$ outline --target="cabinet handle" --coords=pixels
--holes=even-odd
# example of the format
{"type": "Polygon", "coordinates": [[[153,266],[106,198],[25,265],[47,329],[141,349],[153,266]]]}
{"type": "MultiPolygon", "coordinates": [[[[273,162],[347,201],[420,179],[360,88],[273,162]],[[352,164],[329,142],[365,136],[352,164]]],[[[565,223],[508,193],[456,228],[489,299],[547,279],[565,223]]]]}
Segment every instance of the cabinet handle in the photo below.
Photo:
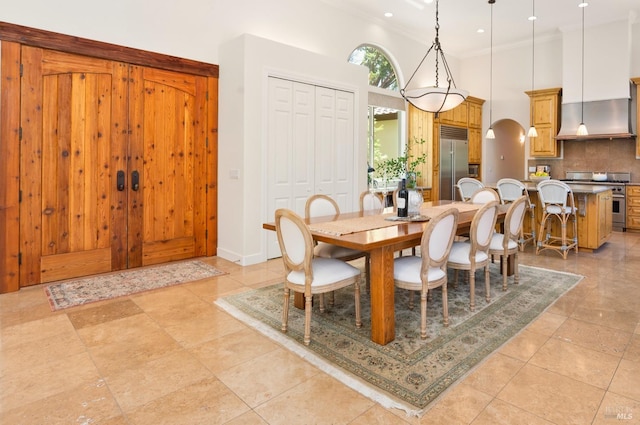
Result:
{"type": "Polygon", "coordinates": [[[120,191],[124,191],[125,187],[125,175],[124,171],[120,170],[118,171],[117,172],[117,190],[120,191]]]}
{"type": "Polygon", "coordinates": [[[132,190],[134,191],[138,191],[139,189],[139,172],[137,171],[133,171],[132,174],[131,179],[132,177],[132,190]]]}

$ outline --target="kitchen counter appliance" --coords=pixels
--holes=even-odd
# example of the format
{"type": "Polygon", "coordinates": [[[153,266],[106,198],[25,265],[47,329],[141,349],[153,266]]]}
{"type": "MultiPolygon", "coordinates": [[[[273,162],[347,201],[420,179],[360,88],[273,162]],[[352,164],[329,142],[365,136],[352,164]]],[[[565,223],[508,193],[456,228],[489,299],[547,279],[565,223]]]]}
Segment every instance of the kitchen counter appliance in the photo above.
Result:
{"type": "Polygon", "coordinates": [[[613,199],[612,206],[613,211],[612,218],[613,229],[617,231],[626,231],[626,186],[631,180],[631,172],[609,172],[577,171],[565,171],[565,177],[562,181],[573,184],[605,185],[611,187],[613,199]],[[601,179],[604,174],[606,176],[606,180],[601,179]]]}

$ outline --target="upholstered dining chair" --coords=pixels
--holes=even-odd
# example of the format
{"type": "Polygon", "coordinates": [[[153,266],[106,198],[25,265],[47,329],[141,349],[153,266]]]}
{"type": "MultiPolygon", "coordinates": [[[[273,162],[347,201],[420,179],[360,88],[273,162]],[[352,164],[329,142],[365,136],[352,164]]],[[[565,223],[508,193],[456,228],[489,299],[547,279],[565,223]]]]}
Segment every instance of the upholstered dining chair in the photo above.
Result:
{"type": "Polygon", "coordinates": [[[540,181],[537,185],[538,194],[542,210],[542,214],[536,249],[536,254],[539,254],[542,250],[549,249],[554,250],[562,255],[563,259],[567,259],[568,251],[574,249],[577,254],[578,250],[577,213],[572,188],[562,181],[552,179],[540,181]],[[556,219],[561,228],[561,237],[553,236],[550,229],[551,223],[556,219]],[[570,219],[573,223],[573,234],[570,240],[567,231],[567,225],[570,219]]]}
{"type": "Polygon", "coordinates": [[[347,286],[354,285],[356,327],[361,327],[360,297],[360,287],[361,273],[359,269],[341,260],[313,257],[314,245],[311,232],[303,219],[294,212],[287,209],[278,209],[275,213],[275,222],[278,241],[282,254],[285,270],[284,293],[284,300],[282,320],[282,331],[287,332],[290,297],[290,290],[304,294],[305,302],[304,345],[309,345],[310,340],[312,305],[312,298],[314,294],[324,294],[347,286]]]}
{"type": "Polygon", "coordinates": [[[360,207],[360,211],[376,211],[381,212],[384,208],[384,204],[383,199],[381,195],[377,193],[368,191],[363,191],[360,196],[360,201],[359,203],[360,207]]]}
{"type": "MultiPolygon", "coordinates": [[[[331,244],[323,242],[316,242],[313,254],[317,257],[338,259],[344,261],[350,261],[365,257],[365,267],[367,288],[370,280],[369,276],[370,268],[370,263],[369,254],[366,252],[331,244]]],[[[328,195],[321,194],[317,194],[308,198],[305,205],[305,218],[310,218],[324,216],[329,216],[334,217],[340,214],[340,210],[336,201],[328,195]]],[[[323,302],[323,297],[321,297],[321,306],[323,302]]]]}
{"type": "Polygon", "coordinates": [[[459,179],[456,185],[459,194],[462,201],[466,202],[470,200],[471,196],[477,191],[481,189],[486,186],[482,182],[474,178],[468,177],[464,177],[459,179]]]}
{"type": "MultiPolygon", "coordinates": [[[[447,262],[456,231],[459,211],[454,208],[450,208],[430,220],[423,233],[421,240],[421,256],[408,256],[396,258],[394,262],[394,280],[396,287],[412,291],[419,291],[420,295],[421,316],[420,333],[422,339],[427,339],[427,327],[426,323],[427,309],[427,297],[432,290],[441,287],[442,295],[443,325],[448,327],[447,275],[447,262]]],[[[413,293],[411,291],[409,308],[413,308],[413,293]]]]}
{"type": "Polygon", "coordinates": [[[454,241],[447,266],[455,270],[455,275],[454,287],[457,287],[458,275],[458,270],[467,270],[469,275],[470,297],[470,310],[475,311],[475,271],[484,267],[485,273],[485,283],[486,301],[490,303],[490,280],[489,271],[490,257],[488,252],[497,219],[497,213],[498,201],[490,201],[481,206],[474,216],[472,221],[468,240],[460,241],[454,241]]]}
{"type": "Polygon", "coordinates": [[[492,201],[500,201],[499,194],[494,189],[487,187],[483,187],[472,194],[468,202],[475,204],[483,204],[492,201]]]}
{"type": "Polygon", "coordinates": [[[508,204],[516,200],[523,195],[526,197],[526,212],[528,212],[530,223],[530,232],[525,233],[523,224],[519,241],[520,250],[523,251],[527,243],[532,242],[535,246],[536,240],[536,231],[535,206],[531,201],[529,193],[526,187],[521,181],[510,178],[502,178],[497,183],[497,190],[500,197],[501,204],[508,204]]]}
{"type": "Polygon", "coordinates": [[[514,275],[514,284],[518,284],[519,280],[518,263],[519,240],[520,238],[524,216],[527,209],[527,197],[523,195],[511,203],[505,217],[504,224],[504,233],[494,232],[491,239],[489,247],[489,253],[491,256],[499,254],[502,258],[503,292],[507,290],[508,269],[509,255],[513,255],[514,275]]]}

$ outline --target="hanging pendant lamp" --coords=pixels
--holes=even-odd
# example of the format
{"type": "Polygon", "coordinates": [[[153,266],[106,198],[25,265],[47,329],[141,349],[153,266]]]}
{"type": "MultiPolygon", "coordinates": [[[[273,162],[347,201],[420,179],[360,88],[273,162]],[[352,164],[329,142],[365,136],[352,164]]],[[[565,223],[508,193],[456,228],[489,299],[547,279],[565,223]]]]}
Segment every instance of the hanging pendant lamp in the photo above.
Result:
{"type": "MultiPolygon", "coordinates": [[[[535,21],[537,18],[535,14],[535,0],[532,0],[532,14],[530,18],[529,18],[532,22],[532,70],[531,74],[532,82],[532,88],[531,90],[533,95],[534,89],[535,61],[535,21]]],[[[532,104],[530,107],[530,127],[527,134],[529,138],[533,138],[538,137],[538,134],[534,124],[534,108],[532,104]]]]}
{"type": "Polygon", "coordinates": [[[588,3],[584,2],[578,5],[578,7],[582,8],[582,71],[581,102],[581,121],[576,134],[578,136],[586,136],[589,134],[586,126],[584,123],[584,19],[585,9],[588,5],[588,3]]]}
{"type": "Polygon", "coordinates": [[[429,112],[437,113],[455,108],[465,100],[468,95],[468,91],[457,89],[439,40],[439,1],[436,0],[436,36],[431,46],[407,82],[404,88],[400,90],[402,97],[410,103],[419,109],[429,112]],[[410,83],[432,50],[434,51],[435,57],[435,86],[423,87],[408,89],[410,83]],[[439,84],[439,64],[440,60],[446,73],[446,86],[442,88],[439,84]]]}
{"type": "Polygon", "coordinates": [[[490,32],[491,30],[490,39],[490,115],[489,122],[490,124],[485,137],[488,139],[495,139],[495,135],[494,131],[492,127],[492,101],[493,69],[493,6],[496,0],[488,0],[488,2],[491,6],[491,17],[490,32]]]}

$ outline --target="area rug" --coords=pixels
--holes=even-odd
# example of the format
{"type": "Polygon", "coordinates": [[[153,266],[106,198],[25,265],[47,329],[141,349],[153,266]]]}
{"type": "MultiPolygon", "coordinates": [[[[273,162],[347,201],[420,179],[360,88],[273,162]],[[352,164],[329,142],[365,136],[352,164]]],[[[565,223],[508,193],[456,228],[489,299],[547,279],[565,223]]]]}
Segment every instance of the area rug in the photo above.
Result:
{"type": "Polygon", "coordinates": [[[226,274],[212,266],[198,260],[192,260],[181,262],[168,263],[163,265],[131,269],[119,272],[96,275],[64,281],[48,285],[44,289],[49,301],[51,309],[55,311],[85,304],[142,292],[174,285],[226,274]]]}
{"type": "Polygon", "coordinates": [[[502,277],[497,263],[491,265],[491,303],[485,301],[483,273],[478,273],[476,281],[476,312],[470,312],[468,283],[461,282],[453,289],[453,276],[449,275],[449,327],[442,327],[441,292],[436,290],[427,305],[428,338],[422,341],[419,334],[420,319],[419,296],[414,296],[416,307],[412,310],[408,310],[408,291],[396,289],[395,297],[396,339],[384,347],[370,341],[370,299],[364,292],[361,300],[363,323],[362,329],[355,329],[353,288],[345,288],[335,292],[335,305],[320,313],[315,302],[312,316],[311,342],[308,347],[303,344],[304,312],[293,307],[290,309],[288,333],[281,333],[283,285],[279,284],[229,296],[215,302],[221,308],[275,340],[349,386],[386,407],[401,409],[411,415],[419,416],[428,410],[428,406],[452,385],[463,378],[489,355],[516,335],[561,296],[581,280],[582,276],[520,265],[520,283],[516,285],[510,283],[507,292],[502,291],[502,277]]]}

